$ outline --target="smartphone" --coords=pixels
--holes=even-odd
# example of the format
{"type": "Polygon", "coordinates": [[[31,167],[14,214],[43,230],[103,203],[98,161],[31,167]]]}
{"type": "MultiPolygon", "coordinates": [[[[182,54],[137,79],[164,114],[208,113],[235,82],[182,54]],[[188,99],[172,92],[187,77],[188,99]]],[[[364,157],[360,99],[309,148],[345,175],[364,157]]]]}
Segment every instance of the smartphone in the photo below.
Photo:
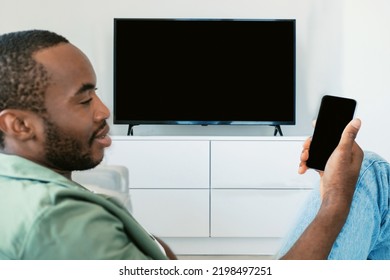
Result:
{"type": "Polygon", "coordinates": [[[353,119],[357,102],[353,99],[328,95],[322,96],[322,98],[318,114],[316,121],[311,143],[309,153],[309,157],[306,163],[307,167],[318,170],[323,171],[330,156],[339,143],[342,133],[347,124],[353,119]]]}

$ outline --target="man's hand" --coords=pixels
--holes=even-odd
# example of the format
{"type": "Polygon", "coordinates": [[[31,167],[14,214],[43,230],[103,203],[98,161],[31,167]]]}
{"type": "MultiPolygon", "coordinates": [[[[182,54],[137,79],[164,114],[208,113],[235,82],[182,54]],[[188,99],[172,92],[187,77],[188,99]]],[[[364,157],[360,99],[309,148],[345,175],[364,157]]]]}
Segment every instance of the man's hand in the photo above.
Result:
{"type": "Polygon", "coordinates": [[[172,260],[176,260],[178,259],[176,255],[173,252],[169,246],[161,239],[155,236],[154,237],[161,245],[164,249],[168,258],[168,259],[172,260]]]}
{"type": "MultiPolygon", "coordinates": [[[[321,186],[322,203],[319,211],[314,219],[290,250],[284,255],[282,259],[327,259],[333,245],[347,218],[358,178],[364,154],[362,150],[355,141],[356,137],[362,122],[358,119],[354,119],[348,124],[344,130],[338,145],[328,160],[324,171],[320,172],[321,180],[321,186]]],[[[299,173],[304,174],[307,170],[306,162],[309,156],[311,139],[309,138],[304,144],[300,162],[299,173]]]]}
{"type": "MultiPolygon", "coordinates": [[[[340,140],[339,144],[328,160],[327,164],[324,171],[319,171],[321,178],[321,197],[323,198],[330,192],[338,192],[342,194],[346,192],[350,195],[353,194],[355,185],[358,177],[363,157],[363,151],[357,144],[355,141],[356,137],[361,125],[360,119],[354,119],[345,128],[340,140]],[[353,186],[350,188],[347,186],[353,186]]],[[[300,160],[301,160],[300,166],[298,171],[301,175],[306,172],[308,168],[306,164],[310,151],[311,138],[308,138],[303,145],[303,149],[300,160]]]]}
{"type": "Polygon", "coordinates": [[[364,154],[361,148],[356,144],[355,139],[360,128],[361,123],[359,119],[352,120],[344,131],[338,146],[332,154],[328,161],[323,174],[321,182],[321,194],[323,199],[330,198],[334,196],[351,200],[355,190],[355,187],[359,174],[364,154]]]}

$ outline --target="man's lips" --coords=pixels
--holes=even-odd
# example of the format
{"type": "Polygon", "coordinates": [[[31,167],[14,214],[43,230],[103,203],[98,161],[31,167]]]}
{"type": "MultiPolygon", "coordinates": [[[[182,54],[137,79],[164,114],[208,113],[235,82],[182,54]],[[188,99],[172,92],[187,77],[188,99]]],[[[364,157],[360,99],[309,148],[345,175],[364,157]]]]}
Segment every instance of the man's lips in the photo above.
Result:
{"type": "Polygon", "coordinates": [[[109,130],[109,126],[107,124],[103,127],[104,128],[100,130],[95,134],[94,141],[98,142],[101,145],[105,147],[106,147],[110,146],[112,141],[110,137],[108,135],[109,130]]]}
{"type": "Polygon", "coordinates": [[[102,128],[104,129],[99,130],[95,135],[95,138],[104,138],[106,135],[107,137],[107,135],[109,131],[109,127],[110,126],[106,125],[102,128]]]}

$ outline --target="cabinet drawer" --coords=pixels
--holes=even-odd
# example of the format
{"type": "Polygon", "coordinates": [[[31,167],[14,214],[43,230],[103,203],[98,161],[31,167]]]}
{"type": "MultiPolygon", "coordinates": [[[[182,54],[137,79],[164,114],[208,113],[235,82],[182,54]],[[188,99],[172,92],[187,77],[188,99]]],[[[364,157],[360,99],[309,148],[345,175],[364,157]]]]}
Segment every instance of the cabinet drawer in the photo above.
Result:
{"type": "Polygon", "coordinates": [[[129,176],[130,188],[209,188],[209,141],[175,141],[117,140],[113,140],[112,146],[106,150],[106,159],[109,164],[119,164],[127,166],[129,170],[129,176]]]}
{"type": "Polygon", "coordinates": [[[284,237],[292,226],[311,190],[219,190],[213,189],[211,192],[211,237],[284,237]]]}
{"type": "Polygon", "coordinates": [[[310,170],[304,175],[298,174],[298,169],[303,141],[282,140],[276,141],[212,141],[211,146],[211,188],[218,188],[313,188],[313,184],[318,181],[318,176],[315,171],[310,170]]]}
{"type": "Polygon", "coordinates": [[[132,201],[134,217],[151,233],[159,237],[209,237],[209,190],[172,190],[150,189],[144,190],[140,189],[130,190],[130,196],[132,201]]]}

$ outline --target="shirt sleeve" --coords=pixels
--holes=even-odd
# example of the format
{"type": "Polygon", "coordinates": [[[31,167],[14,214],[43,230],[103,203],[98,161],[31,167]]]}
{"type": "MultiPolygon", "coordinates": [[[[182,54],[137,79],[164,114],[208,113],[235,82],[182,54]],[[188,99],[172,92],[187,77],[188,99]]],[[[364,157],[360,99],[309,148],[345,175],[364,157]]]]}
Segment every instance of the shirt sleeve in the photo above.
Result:
{"type": "MultiPolygon", "coordinates": [[[[55,205],[48,207],[36,220],[26,236],[25,244],[20,257],[23,259],[62,259],[85,260],[122,259],[152,259],[149,255],[142,250],[143,246],[137,242],[137,234],[140,235],[139,231],[134,234],[130,232],[125,226],[121,218],[109,211],[105,207],[89,201],[67,199],[55,205]]],[[[143,236],[141,240],[148,240],[149,236],[143,236]]],[[[149,242],[153,242],[152,237],[149,242]]]]}

